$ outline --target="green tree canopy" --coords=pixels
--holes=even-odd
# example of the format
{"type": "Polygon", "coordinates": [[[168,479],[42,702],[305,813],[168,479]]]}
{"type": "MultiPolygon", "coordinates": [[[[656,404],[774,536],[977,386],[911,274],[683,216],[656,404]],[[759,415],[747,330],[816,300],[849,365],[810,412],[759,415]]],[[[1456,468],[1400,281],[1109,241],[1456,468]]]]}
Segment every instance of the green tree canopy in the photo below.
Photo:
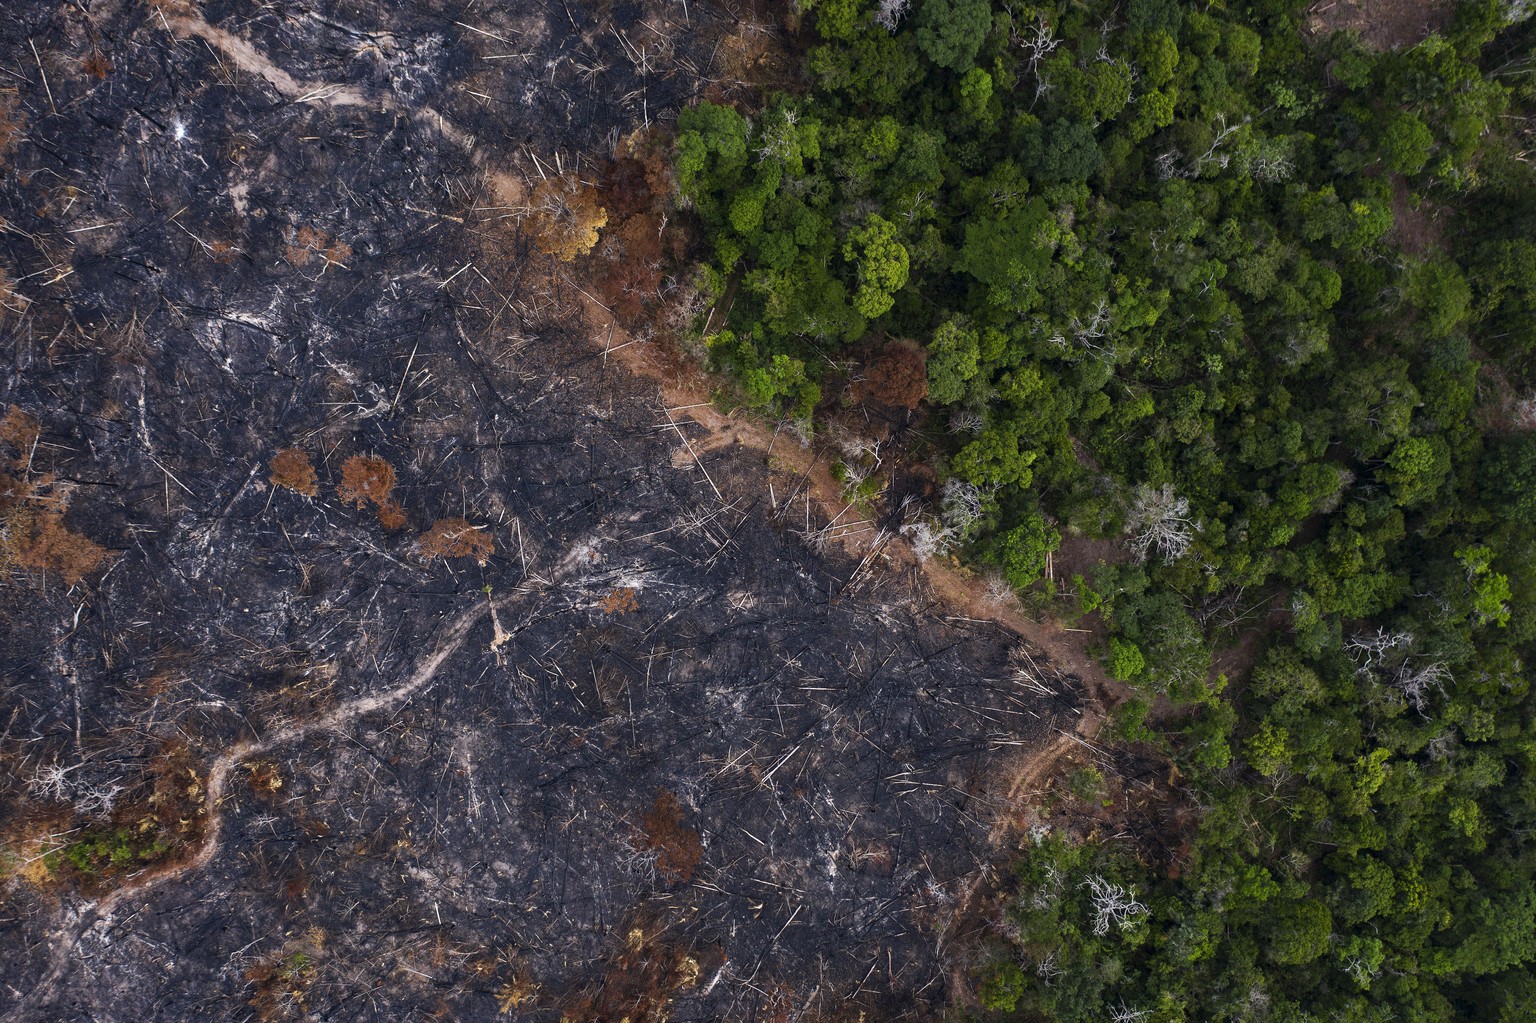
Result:
{"type": "Polygon", "coordinates": [[[916,39],[921,50],[938,66],[957,72],[968,71],[974,64],[975,58],[991,27],[992,13],[989,0],[924,0],[916,21],[916,39]]]}

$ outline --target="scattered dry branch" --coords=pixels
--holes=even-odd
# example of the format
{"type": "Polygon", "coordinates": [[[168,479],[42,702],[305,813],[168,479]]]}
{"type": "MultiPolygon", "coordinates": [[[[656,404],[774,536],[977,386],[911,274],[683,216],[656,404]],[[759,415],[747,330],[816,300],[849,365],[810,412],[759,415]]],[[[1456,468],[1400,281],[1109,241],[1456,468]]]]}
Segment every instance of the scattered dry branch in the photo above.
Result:
{"type": "MultiPolygon", "coordinates": [[[[28,299],[17,290],[13,279],[3,266],[0,266],[0,322],[4,321],[5,312],[20,313],[25,311],[29,303],[28,299]]],[[[0,157],[0,163],[3,163],[3,157],[0,157]]]]}
{"type": "Polygon", "coordinates": [[[4,165],[7,157],[25,137],[26,117],[14,92],[0,95],[0,166],[4,165]]]}
{"type": "Polygon", "coordinates": [[[11,450],[0,457],[5,459],[6,468],[18,467],[17,457],[20,456],[19,466],[24,466],[30,453],[40,434],[40,425],[35,419],[16,406],[11,406],[0,420],[0,442],[11,450]]]}
{"type": "Polygon", "coordinates": [[[274,798],[284,784],[279,766],[270,761],[258,761],[247,765],[249,785],[253,792],[264,798],[274,798]]]}
{"type": "MultiPolygon", "coordinates": [[[[697,987],[705,974],[718,977],[727,960],[718,945],[696,950],[666,939],[666,927],[642,914],[615,932],[622,940],[610,951],[599,983],[578,990],[560,1006],[562,1019],[576,1020],[627,1021],[631,1023],[665,1023],[675,1017],[674,1000],[679,992],[697,987]]],[[[760,1019],[786,1021],[793,1017],[764,1014],[760,1019]]]]}
{"type": "Polygon", "coordinates": [[[310,989],[315,982],[324,951],[324,933],[312,927],[301,939],[291,940],[280,949],[245,972],[245,979],[252,987],[252,994],[247,1002],[262,1023],[305,1018],[308,1013],[307,1001],[310,989]]]}

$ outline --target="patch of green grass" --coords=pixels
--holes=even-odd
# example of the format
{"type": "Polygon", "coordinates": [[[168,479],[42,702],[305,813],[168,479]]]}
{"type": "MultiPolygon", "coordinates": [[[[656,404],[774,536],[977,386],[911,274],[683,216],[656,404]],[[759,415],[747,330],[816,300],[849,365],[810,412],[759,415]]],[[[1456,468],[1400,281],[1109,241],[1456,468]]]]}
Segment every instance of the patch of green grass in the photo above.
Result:
{"type": "Polygon", "coordinates": [[[45,862],[56,874],[65,861],[84,874],[101,874],[111,869],[156,861],[169,851],[169,846],[155,833],[137,834],[126,828],[119,827],[88,832],[79,840],[47,854],[45,862]]]}

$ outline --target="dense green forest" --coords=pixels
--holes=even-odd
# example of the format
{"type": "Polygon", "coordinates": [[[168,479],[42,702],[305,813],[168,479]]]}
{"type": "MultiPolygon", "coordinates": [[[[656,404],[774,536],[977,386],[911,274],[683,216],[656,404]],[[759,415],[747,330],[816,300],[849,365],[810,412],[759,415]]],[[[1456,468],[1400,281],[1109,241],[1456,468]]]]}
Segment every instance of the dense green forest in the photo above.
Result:
{"type": "Polygon", "coordinates": [[[1202,814],[1177,871],[1138,856],[1126,843],[1076,843],[1043,832],[1018,868],[1017,889],[974,976],[987,1016],[1035,1020],[1518,1021],[1536,1019],[1536,730],[1527,669],[1536,623],[1536,185],[1528,155],[1536,109],[1536,27],[1523,0],[1470,0],[1416,46],[1375,52],[1350,33],[1304,35],[1295,0],[1071,0],[801,0],[807,87],[746,112],[705,102],[681,115],[675,149],[679,193],[708,242],[704,286],[720,299],[704,340],[749,406],[806,422],[826,412],[840,368],[857,358],[926,379],[922,457],[944,479],[942,506],[912,530],[924,546],[996,568],[1019,591],[1039,590],[1046,556],[1067,538],[1121,539],[1124,556],[1076,586],[1082,610],[1103,616],[1106,668],[1138,693],[1114,720],[1120,740],[1155,744],[1173,758],[1202,814]],[[1238,608],[1263,608],[1268,632],[1251,668],[1230,681],[1213,670],[1212,651],[1232,642],[1238,608]]]}

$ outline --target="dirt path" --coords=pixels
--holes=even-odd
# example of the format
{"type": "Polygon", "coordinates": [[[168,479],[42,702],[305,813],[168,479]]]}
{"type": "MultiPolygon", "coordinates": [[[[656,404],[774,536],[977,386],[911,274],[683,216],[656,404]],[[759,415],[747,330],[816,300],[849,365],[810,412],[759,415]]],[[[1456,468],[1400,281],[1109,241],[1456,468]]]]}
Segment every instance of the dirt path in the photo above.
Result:
{"type": "MultiPolygon", "coordinates": [[[[652,341],[639,341],[626,331],[609,309],[583,290],[581,305],[591,327],[591,342],[604,352],[604,359],[616,362],[635,375],[655,383],[667,412],[674,420],[692,422],[707,431],[707,439],[690,443],[684,458],[728,446],[747,447],[771,459],[773,468],[794,479],[804,478],[804,488],[826,519],[840,524],[835,538],[852,558],[872,560],[872,570],[904,574],[915,568],[920,571],[935,597],[953,615],[974,620],[994,622],[1020,635],[1060,669],[1079,678],[1097,701],[1112,702],[1120,690],[1086,648],[1086,638],[1053,621],[1038,621],[1028,616],[1015,598],[999,601],[988,595],[985,581],[933,559],[921,561],[904,538],[886,531],[843,497],[842,485],[830,472],[836,457],[815,445],[806,447],[778,435],[769,425],[742,414],[725,414],[712,401],[716,383],[707,373],[652,341]]],[[[784,503],[782,495],[775,494],[775,510],[784,503]]]]}
{"type": "Polygon", "coordinates": [[[447,626],[433,650],[419,662],[418,666],[402,683],[385,691],[358,697],[313,720],[287,723],[258,739],[243,740],[233,745],[208,764],[204,800],[209,812],[201,844],[194,854],[161,869],[149,871],[111,891],[98,902],[82,905],[58,929],[49,971],[3,1020],[18,1023],[27,1018],[31,1009],[46,998],[66,970],[81,939],[93,928],[110,926],[114,911],[122,904],[206,866],[221,852],[224,817],[218,810],[226,799],[231,775],[244,762],[318,733],[333,732],[364,716],[396,705],[427,688],[448,658],[463,646],[472,629],[487,614],[488,604],[476,603],[447,626]]]}
{"type": "Polygon", "coordinates": [[[209,813],[200,845],[192,855],[129,879],[96,902],[65,910],[66,917],[54,932],[55,943],[48,972],[0,1023],[23,1023],[31,1009],[45,999],[70,966],[73,952],[92,929],[110,927],[114,911],[121,905],[207,866],[222,852],[224,816],[218,811],[229,796],[230,777],[242,764],[315,735],[338,732],[361,718],[399,705],[427,689],[447,661],[464,646],[475,626],[488,617],[493,627],[488,649],[500,659],[500,647],[515,634],[501,625],[518,606],[547,595],[580,566],[578,560],[567,556],[546,576],[530,576],[538,582],[524,586],[497,601],[477,601],[444,626],[434,646],[401,683],[383,691],[358,696],[311,720],[287,722],[266,732],[262,737],[236,742],[208,764],[205,780],[205,801],[209,813]]]}
{"type": "Polygon", "coordinates": [[[504,205],[515,205],[521,202],[525,193],[520,179],[485,165],[485,161],[477,149],[475,136],[461,128],[435,108],[424,105],[403,108],[393,93],[365,89],[350,84],[299,80],[275,63],[245,38],[207,22],[191,3],[172,13],[157,9],[154,20],[178,40],[198,39],[207,44],[238,68],[263,79],[280,95],[292,102],[338,108],[355,107],[403,113],[425,129],[435,132],[471,156],[491,180],[493,190],[504,205]]]}
{"type": "MultiPolygon", "coordinates": [[[[723,447],[741,446],[760,453],[788,484],[788,492],[768,494],[774,512],[802,496],[815,503],[825,521],[838,523],[832,537],[867,570],[902,575],[919,572],[934,599],[954,617],[995,623],[1017,634],[1056,668],[1080,679],[1093,703],[1079,720],[1078,734],[1092,736],[1105,708],[1122,698],[1126,688],[1110,680],[1087,647],[1089,636],[1069,631],[1056,621],[1032,619],[1015,598],[995,599],[980,578],[934,559],[919,560],[907,540],[877,523],[843,498],[843,488],[830,471],[836,457],[817,445],[805,446],[782,436],[761,420],[722,412],[712,401],[716,383],[705,371],[660,344],[634,338],[589,288],[577,285],[581,309],[591,329],[590,342],[602,350],[605,367],[610,360],[636,376],[654,383],[669,420],[694,423],[707,433],[703,440],[689,440],[679,428],[679,462],[692,462],[707,477],[700,455],[723,447]]],[[[209,23],[190,5],[174,15],[156,15],[165,29],[180,39],[199,39],[214,47],[238,67],[261,78],[291,101],[321,105],[402,109],[391,93],[365,91],[355,86],[297,80],[241,36],[209,23]]],[[[486,175],[490,201],[507,208],[522,204],[530,189],[518,176],[489,167],[485,152],[476,149],[474,137],[428,106],[401,111],[471,154],[486,175]]],[[[211,769],[210,789],[216,780],[221,788],[230,769],[261,751],[253,747],[228,751],[211,769]]],[[[344,719],[326,718],[304,726],[303,732],[269,737],[269,746],[335,727],[344,719]]],[[[217,817],[210,842],[184,869],[206,864],[217,849],[217,817]]],[[[1057,744],[1041,755],[1034,773],[1042,775],[1069,744],[1057,744]]],[[[416,690],[408,684],[375,699],[392,703],[416,690]]],[[[339,711],[347,721],[376,708],[358,704],[339,711]]],[[[1032,782],[1016,781],[1011,787],[1015,794],[1032,782]]]]}
{"type": "Polygon", "coordinates": [[[1406,48],[1420,42],[1430,34],[1449,25],[1455,9],[1454,0],[1318,0],[1306,12],[1305,31],[1313,37],[1339,31],[1356,31],[1367,46],[1378,50],[1406,48]]]}

